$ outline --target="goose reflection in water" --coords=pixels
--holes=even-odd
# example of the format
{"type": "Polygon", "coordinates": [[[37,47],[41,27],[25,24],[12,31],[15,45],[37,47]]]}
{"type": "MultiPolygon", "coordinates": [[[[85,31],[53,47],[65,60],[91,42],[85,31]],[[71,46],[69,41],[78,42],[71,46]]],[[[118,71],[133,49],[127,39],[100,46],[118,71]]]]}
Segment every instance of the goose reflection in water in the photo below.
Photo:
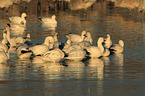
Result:
{"type": "Polygon", "coordinates": [[[94,78],[94,75],[96,78],[96,74],[98,79],[103,79],[104,78],[103,74],[104,76],[104,64],[103,60],[102,60],[98,58],[90,58],[88,61],[88,65],[86,70],[90,73],[93,73],[91,74],[94,78]]]}
{"type": "Polygon", "coordinates": [[[84,63],[81,61],[65,60],[65,64],[69,66],[65,67],[65,73],[69,73],[67,74],[71,75],[72,78],[76,78],[77,79],[81,78],[84,71],[84,67],[85,67],[84,63]]]}
{"type": "Polygon", "coordinates": [[[0,63],[0,78],[1,76],[0,80],[5,80],[9,78],[7,78],[8,76],[4,74],[9,72],[9,66],[6,64],[0,63]]]}
{"type": "Polygon", "coordinates": [[[114,64],[114,66],[117,66],[117,69],[114,70],[118,71],[115,73],[118,74],[118,75],[120,79],[123,78],[123,71],[124,61],[124,57],[123,53],[117,53],[110,56],[110,62],[111,60],[110,64],[114,64]]]}
{"type": "Polygon", "coordinates": [[[43,63],[44,64],[40,63],[34,63],[36,64],[33,63],[34,66],[32,67],[36,68],[37,67],[38,69],[39,67],[42,72],[42,74],[44,74],[45,79],[58,79],[62,78],[61,75],[62,71],[64,66],[59,63],[47,62],[43,63]]]}

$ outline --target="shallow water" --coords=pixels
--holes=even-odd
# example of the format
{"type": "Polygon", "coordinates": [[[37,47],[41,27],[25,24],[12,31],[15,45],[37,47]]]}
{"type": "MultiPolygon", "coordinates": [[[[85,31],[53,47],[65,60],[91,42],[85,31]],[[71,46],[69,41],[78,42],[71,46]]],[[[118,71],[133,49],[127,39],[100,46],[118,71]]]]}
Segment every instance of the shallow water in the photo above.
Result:
{"type": "MultiPolygon", "coordinates": [[[[113,43],[117,43],[120,38],[125,42],[125,48],[123,54],[115,54],[108,57],[104,57],[95,59],[90,59],[86,61],[74,61],[64,60],[58,63],[41,63],[37,58],[32,60],[21,60],[16,57],[16,53],[14,49],[11,50],[10,56],[10,60],[5,64],[0,64],[0,95],[3,96],[26,96],[30,95],[41,96],[39,95],[48,96],[117,96],[145,96],[145,61],[144,57],[145,47],[145,17],[141,13],[135,12],[130,12],[126,9],[108,9],[105,4],[99,3],[94,3],[93,9],[89,9],[84,11],[71,11],[67,10],[63,11],[40,12],[42,17],[49,16],[56,13],[58,24],[57,28],[43,28],[38,20],[38,14],[32,11],[33,6],[28,5],[29,10],[25,10],[28,14],[26,31],[20,35],[24,35],[29,32],[34,45],[37,43],[42,43],[45,37],[49,35],[52,35],[56,32],[58,32],[59,36],[58,38],[59,42],[65,42],[66,40],[65,34],[69,33],[73,33],[80,34],[84,30],[91,32],[93,40],[93,44],[96,45],[97,38],[101,36],[105,38],[107,33],[110,33],[113,43]]],[[[1,12],[6,15],[0,17],[0,36],[2,40],[2,32],[9,20],[8,21],[9,14],[14,13],[18,6],[17,5],[7,13],[3,9],[1,12]]],[[[23,10],[18,10],[19,13],[23,10]]]]}

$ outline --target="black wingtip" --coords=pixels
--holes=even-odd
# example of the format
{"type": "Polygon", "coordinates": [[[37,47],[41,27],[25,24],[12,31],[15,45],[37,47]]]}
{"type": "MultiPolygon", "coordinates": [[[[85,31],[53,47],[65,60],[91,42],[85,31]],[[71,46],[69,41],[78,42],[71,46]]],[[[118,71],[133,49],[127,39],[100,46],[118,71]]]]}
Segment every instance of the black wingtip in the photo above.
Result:
{"type": "Polygon", "coordinates": [[[10,27],[12,26],[8,23],[6,24],[10,27]]]}

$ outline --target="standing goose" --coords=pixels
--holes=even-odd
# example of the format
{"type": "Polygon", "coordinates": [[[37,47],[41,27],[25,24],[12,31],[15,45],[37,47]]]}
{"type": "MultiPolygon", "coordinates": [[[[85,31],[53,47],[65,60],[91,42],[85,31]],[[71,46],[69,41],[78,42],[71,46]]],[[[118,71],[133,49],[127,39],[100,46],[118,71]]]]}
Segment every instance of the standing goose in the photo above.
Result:
{"type": "Polygon", "coordinates": [[[34,56],[39,55],[41,55],[48,51],[50,46],[49,46],[53,41],[54,43],[54,38],[51,36],[47,36],[44,41],[45,42],[39,45],[36,45],[32,47],[30,47],[30,49],[33,53],[34,56]]]}
{"type": "Polygon", "coordinates": [[[122,53],[124,49],[124,44],[123,40],[119,40],[119,43],[117,44],[112,45],[110,48],[111,52],[118,53],[122,53]]]}
{"type": "Polygon", "coordinates": [[[93,58],[99,57],[103,54],[104,50],[104,48],[102,44],[102,43],[104,40],[104,38],[103,37],[99,37],[97,44],[98,42],[98,46],[94,46],[86,47],[86,50],[89,56],[93,58]]]}
{"type": "Polygon", "coordinates": [[[73,43],[77,43],[83,41],[85,37],[86,31],[82,31],[81,36],[77,34],[69,34],[65,36],[73,43]]]}
{"type": "Polygon", "coordinates": [[[26,21],[25,17],[29,17],[28,16],[26,13],[22,13],[21,16],[22,17],[16,16],[9,17],[9,20],[13,23],[20,24],[22,24],[26,25],[26,21]]]}

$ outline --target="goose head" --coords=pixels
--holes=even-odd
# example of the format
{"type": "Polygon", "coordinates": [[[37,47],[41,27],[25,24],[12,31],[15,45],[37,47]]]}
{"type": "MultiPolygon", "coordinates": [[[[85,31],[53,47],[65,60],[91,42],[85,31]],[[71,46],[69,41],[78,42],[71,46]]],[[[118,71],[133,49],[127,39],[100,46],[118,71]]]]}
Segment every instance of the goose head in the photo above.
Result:
{"type": "Polygon", "coordinates": [[[54,20],[56,19],[56,15],[52,15],[51,19],[54,20]]]}
{"type": "Polygon", "coordinates": [[[124,43],[123,40],[119,40],[119,44],[123,47],[124,47],[124,43]]]}
{"type": "Polygon", "coordinates": [[[22,13],[21,16],[21,18],[24,18],[29,16],[25,13],[22,13]]]}
{"type": "Polygon", "coordinates": [[[50,44],[54,44],[54,38],[51,36],[47,36],[45,39],[44,44],[46,44],[48,47],[50,44]]]}

